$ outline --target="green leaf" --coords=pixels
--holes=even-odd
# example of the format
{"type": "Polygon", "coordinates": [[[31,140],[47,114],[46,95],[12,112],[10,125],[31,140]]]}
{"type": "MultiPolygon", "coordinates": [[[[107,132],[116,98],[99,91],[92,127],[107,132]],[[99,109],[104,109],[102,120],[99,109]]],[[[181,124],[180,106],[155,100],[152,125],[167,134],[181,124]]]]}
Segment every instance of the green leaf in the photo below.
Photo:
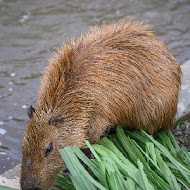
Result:
{"type": "Polygon", "coordinates": [[[140,187],[144,190],[154,190],[155,188],[150,184],[146,175],[144,172],[143,168],[143,164],[139,161],[137,163],[139,168],[138,173],[137,171],[136,175],[140,183],[140,187]]]}
{"type": "Polygon", "coordinates": [[[83,188],[83,189],[87,189],[91,190],[96,189],[95,186],[102,190],[106,190],[106,188],[96,181],[84,168],[81,164],[72,150],[72,148],[71,147],[67,147],[64,149],[60,150],[62,156],[69,170],[70,171],[73,178],[77,184],[80,183],[83,188]]]}
{"type": "Polygon", "coordinates": [[[8,187],[4,186],[1,186],[0,184],[0,190],[16,190],[13,188],[8,187]]]}
{"type": "Polygon", "coordinates": [[[157,160],[158,160],[158,164],[160,167],[162,171],[163,176],[168,183],[169,183],[172,190],[181,190],[181,188],[180,186],[177,182],[177,181],[175,177],[168,166],[164,162],[160,155],[160,151],[156,150],[157,160]]]}

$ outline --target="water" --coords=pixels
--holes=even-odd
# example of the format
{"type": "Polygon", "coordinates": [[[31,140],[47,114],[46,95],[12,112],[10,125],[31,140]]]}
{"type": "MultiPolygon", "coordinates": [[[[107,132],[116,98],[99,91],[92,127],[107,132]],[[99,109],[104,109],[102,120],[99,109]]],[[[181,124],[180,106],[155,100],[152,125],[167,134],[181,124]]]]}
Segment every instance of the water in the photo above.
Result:
{"type": "Polygon", "coordinates": [[[21,141],[27,120],[26,109],[31,104],[35,105],[35,101],[39,85],[40,77],[44,67],[55,48],[61,45],[63,41],[68,39],[73,36],[78,36],[81,32],[85,32],[90,25],[102,23],[103,20],[108,21],[125,17],[134,20],[140,19],[151,25],[154,29],[159,37],[172,49],[180,64],[190,58],[189,50],[190,50],[190,0],[162,0],[158,1],[143,0],[139,1],[135,0],[98,0],[90,1],[74,0],[70,1],[58,0],[39,0],[29,1],[23,0],[0,0],[0,140],[1,144],[0,149],[0,173],[10,169],[21,161],[21,141]]]}

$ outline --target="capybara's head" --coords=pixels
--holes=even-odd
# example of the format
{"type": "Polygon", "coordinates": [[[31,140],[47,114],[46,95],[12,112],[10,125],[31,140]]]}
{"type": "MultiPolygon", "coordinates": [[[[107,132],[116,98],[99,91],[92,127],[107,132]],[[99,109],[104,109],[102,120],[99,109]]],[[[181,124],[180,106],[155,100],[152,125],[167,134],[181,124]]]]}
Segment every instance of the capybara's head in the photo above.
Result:
{"type": "Polygon", "coordinates": [[[21,188],[24,190],[42,189],[45,190],[50,188],[54,181],[57,174],[63,166],[63,162],[61,157],[59,153],[60,143],[58,142],[59,132],[58,128],[54,123],[59,116],[48,119],[47,116],[41,114],[39,115],[31,106],[28,110],[28,114],[30,118],[30,120],[27,126],[24,136],[22,144],[22,152],[23,158],[22,156],[21,179],[21,188]]]}

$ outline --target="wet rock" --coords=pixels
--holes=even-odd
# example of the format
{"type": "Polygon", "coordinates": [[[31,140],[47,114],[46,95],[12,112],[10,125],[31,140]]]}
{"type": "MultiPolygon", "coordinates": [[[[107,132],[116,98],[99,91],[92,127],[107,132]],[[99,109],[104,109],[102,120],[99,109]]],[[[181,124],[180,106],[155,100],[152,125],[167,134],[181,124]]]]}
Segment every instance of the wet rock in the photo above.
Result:
{"type": "Polygon", "coordinates": [[[188,149],[190,150],[190,73],[190,59],[183,64],[181,65],[182,73],[182,81],[181,90],[179,95],[178,110],[177,117],[180,122],[179,126],[175,129],[173,131],[174,136],[181,146],[183,145],[184,146],[188,149]]]}
{"type": "Polygon", "coordinates": [[[16,189],[20,189],[19,181],[20,175],[20,164],[16,166],[12,169],[6,172],[1,175],[0,176],[0,185],[4,186],[8,186],[13,188],[16,189]]]}
{"type": "Polygon", "coordinates": [[[179,95],[178,110],[177,117],[181,117],[185,112],[190,111],[190,60],[187,61],[183,64],[181,66],[183,78],[182,76],[182,82],[181,89],[179,95]]]}

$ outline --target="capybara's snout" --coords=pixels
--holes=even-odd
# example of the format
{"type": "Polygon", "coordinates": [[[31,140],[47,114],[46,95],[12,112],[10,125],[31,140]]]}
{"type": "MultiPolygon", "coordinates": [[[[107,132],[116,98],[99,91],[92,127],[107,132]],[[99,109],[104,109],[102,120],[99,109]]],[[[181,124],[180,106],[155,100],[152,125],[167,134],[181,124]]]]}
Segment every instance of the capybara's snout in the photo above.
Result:
{"type": "Polygon", "coordinates": [[[40,182],[36,179],[31,177],[23,177],[20,184],[21,184],[21,189],[24,190],[41,190],[40,186],[40,182]]]}

